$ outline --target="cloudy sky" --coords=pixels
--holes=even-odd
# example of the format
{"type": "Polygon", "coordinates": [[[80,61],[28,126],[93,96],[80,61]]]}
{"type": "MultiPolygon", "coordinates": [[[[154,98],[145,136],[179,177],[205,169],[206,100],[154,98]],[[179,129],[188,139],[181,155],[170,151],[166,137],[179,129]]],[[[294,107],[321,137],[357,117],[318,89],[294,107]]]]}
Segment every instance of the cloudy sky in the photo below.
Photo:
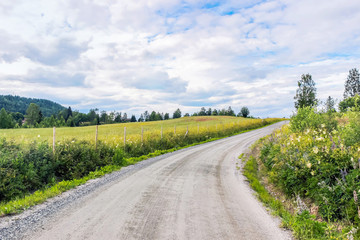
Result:
{"type": "Polygon", "coordinates": [[[301,74],[310,73],[315,81],[319,98],[325,100],[329,95],[340,100],[344,89],[344,84],[350,68],[360,68],[360,0],[277,0],[273,1],[239,0],[210,1],[204,0],[54,0],[0,0],[0,93],[48,99],[84,112],[96,107],[102,110],[114,110],[137,114],[147,110],[173,113],[179,106],[183,113],[197,111],[202,107],[226,108],[231,105],[237,113],[242,106],[248,106],[252,115],[261,117],[274,116],[282,117],[291,115],[294,108],[294,96],[301,74]]]}

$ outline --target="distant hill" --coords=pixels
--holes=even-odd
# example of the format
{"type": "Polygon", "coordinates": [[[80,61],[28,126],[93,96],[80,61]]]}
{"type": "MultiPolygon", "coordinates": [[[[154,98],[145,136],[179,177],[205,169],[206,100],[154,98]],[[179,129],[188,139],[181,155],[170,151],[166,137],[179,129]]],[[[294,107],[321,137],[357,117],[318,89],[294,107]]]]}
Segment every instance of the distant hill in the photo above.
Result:
{"type": "Polygon", "coordinates": [[[19,112],[26,115],[26,111],[30,103],[34,103],[38,105],[40,108],[43,115],[43,116],[48,117],[52,115],[52,114],[56,114],[60,111],[64,109],[65,109],[65,107],[59,104],[49,100],[43,99],[27,98],[18,96],[6,95],[0,95],[0,109],[5,108],[5,110],[9,111],[10,112],[19,112]]]}

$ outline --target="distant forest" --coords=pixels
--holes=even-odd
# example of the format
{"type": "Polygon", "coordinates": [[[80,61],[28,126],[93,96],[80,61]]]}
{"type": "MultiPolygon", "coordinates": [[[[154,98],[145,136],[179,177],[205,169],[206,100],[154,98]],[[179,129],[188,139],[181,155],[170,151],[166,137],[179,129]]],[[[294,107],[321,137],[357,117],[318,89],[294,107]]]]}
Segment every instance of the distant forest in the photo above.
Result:
{"type": "Polygon", "coordinates": [[[59,104],[49,100],[32,98],[27,98],[18,96],[6,95],[0,95],[0,109],[4,108],[6,111],[11,112],[18,112],[24,115],[25,115],[30,103],[34,103],[40,107],[41,112],[44,117],[49,117],[54,114],[58,114],[58,113],[66,108],[59,104]]]}

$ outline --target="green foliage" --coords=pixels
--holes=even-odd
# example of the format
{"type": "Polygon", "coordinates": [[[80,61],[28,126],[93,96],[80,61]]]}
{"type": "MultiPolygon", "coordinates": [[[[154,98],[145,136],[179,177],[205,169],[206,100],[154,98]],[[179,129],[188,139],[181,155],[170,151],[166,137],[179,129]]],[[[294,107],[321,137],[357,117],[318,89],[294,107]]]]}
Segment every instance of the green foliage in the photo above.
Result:
{"type": "Polygon", "coordinates": [[[349,124],[346,125],[341,128],[341,134],[340,136],[343,140],[346,146],[353,146],[360,142],[360,113],[358,112],[350,112],[345,116],[347,116],[349,120],[349,124]]]}
{"type": "Polygon", "coordinates": [[[291,121],[290,125],[293,132],[301,132],[307,129],[315,129],[319,127],[322,123],[321,120],[321,116],[316,112],[314,108],[308,106],[308,107],[299,108],[296,114],[291,117],[291,121]]]}
{"type": "Polygon", "coordinates": [[[325,127],[328,131],[331,131],[337,128],[337,124],[336,117],[335,113],[330,111],[331,112],[321,113],[317,112],[314,108],[308,107],[303,107],[305,108],[300,108],[298,109],[296,114],[291,117],[290,127],[293,132],[302,132],[308,129],[317,129],[321,127],[325,127]]]}
{"type": "Polygon", "coordinates": [[[180,109],[178,108],[173,114],[173,118],[176,119],[177,118],[181,118],[182,115],[180,109]]]}
{"type": "Polygon", "coordinates": [[[8,114],[4,108],[3,107],[0,112],[0,129],[14,128],[15,124],[14,120],[11,114],[8,114]]]}
{"type": "Polygon", "coordinates": [[[26,111],[26,123],[31,126],[33,126],[41,122],[42,115],[39,106],[34,103],[30,103],[30,104],[27,110],[26,111]]]}
{"type": "MultiPolygon", "coordinates": [[[[296,239],[336,239],[342,235],[335,231],[329,231],[330,226],[324,222],[318,222],[313,215],[310,215],[308,211],[304,211],[298,215],[297,213],[293,214],[286,210],[281,201],[278,200],[271,196],[264,186],[261,182],[261,178],[259,173],[259,169],[257,161],[252,155],[246,162],[243,171],[249,182],[251,187],[255,190],[260,201],[261,201],[268,207],[272,210],[274,214],[281,217],[283,226],[292,230],[296,239]]],[[[262,157],[264,153],[268,153],[268,151],[261,153],[262,157]]]]}
{"type": "MultiPolygon", "coordinates": [[[[339,125],[336,120],[337,114],[332,112],[318,113],[313,109],[308,107],[298,109],[298,114],[291,118],[290,127],[285,127],[263,140],[259,159],[266,168],[270,181],[282,190],[289,199],[298,196],[309,201],[319,207],[318,216],[330,223],[339,221],[347,223],[348,231],[354,226],[358,228],[360,221],[358,210],[360,206],[358,198],[360,190],[360,114],[356,112],[349,112],[338,121],[344,122],[347,118],[349,123],[339,125]]],[[[324,226],[317,222],[317,225],[312,225],[311,233],[324,234],[324,226]]],[[[300,219],[301,223],[313,222],[312,216],[305,214],[300,219]]],[[[296,224],[299,238],[304,234],[301,230],[305,228],[301,224],[296,224]]],[[[356,233],[355,237],[360,238],[360,233],[356,233]]]]}
{"type": "Polygon", "coordinates": [[[337,111],[335,109],[335,100],[330,96],[329,95],[325,103],[325,111],[328,112],[333,112],[337,111]]]}
{"type": "Polygon", "coordinates": [[[294,98],[296,100],[295,103],[295,108],[297,109],[305,107],[313,107],[317,105],[316,92],[315,83],[312,79],[312,76],[309,74],[303,74],[300,81],[298,81],[298,88],[296,92],[296,94],[294,98]]]}
{"type": "Polygon", "coordinates": [[[341,112],[352,111],[360,111],[360,97],[357,93],[355,96],[346,98],[339,103],[339,108],[341,112]]]}
{"type": "Polygon", "coordinates": [[[249,109],[246,107],[242,107],[240,112],[242,117],[245,117],[246,118],[250,113],[249,109]]]}

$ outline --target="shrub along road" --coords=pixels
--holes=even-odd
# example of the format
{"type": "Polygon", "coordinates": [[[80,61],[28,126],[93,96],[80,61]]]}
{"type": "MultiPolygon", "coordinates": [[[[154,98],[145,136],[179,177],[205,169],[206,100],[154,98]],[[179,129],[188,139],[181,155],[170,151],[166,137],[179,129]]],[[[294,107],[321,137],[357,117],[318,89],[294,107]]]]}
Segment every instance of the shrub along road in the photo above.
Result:
{"type": "Polygon", "coordinates": [[[257,200],[252,191],[238,169],[240,162],[237,157],[244,152],[259,138],[269,134],[275,129],[280,127],[284,121],[267,127],[224,139],[189,148],[160,157],[155,161],[151,159],[141,162],[138,167],[132,166],[120,170],[128,172],[86,194],[42,220],[37,220],[36,229],[25,230],[13,229],[23,233],[26,239],[278,239],[291,239],[290,234],[279,228],[280,221],[273,218],[257,200]]]}

